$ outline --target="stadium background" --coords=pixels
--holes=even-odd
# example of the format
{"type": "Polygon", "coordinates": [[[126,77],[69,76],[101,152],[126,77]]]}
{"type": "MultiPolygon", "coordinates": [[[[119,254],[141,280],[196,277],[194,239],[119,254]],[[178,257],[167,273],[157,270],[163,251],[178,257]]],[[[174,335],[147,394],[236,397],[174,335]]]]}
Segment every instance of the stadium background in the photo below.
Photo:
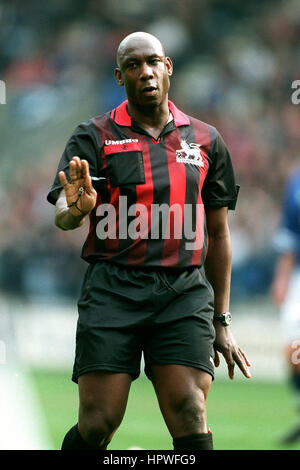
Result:
{"type": "MultiPolygon", "coordinates": [[[[230,227],[233,241],[232,310],[234,316],[233,331],[252,363],[253,378],[248,382],[237,370],[234,384],[227,379],[224,364],[217,373],[208,402],[208,422],[214,433],[216,449],[279,449],[277,439],[294,421],[294,398],[286,380],[286,372],[282,356],[282,340],[277,309],[271,304],[269,293],[276,257],[271,241],[276,228],[284,183],[291,170],[299,163],[300,125],[299,107],[291,103],[292,81],[299,79],[300,51],[300,4],[298,0],[248,2],[212,0],[72,0],[44,2],[11,0],[0,2],[0,78],[6,84],[6,104],[0,104],[0,191],[1,207],[0,230],[0,449],[58,449],[65,431],[77,421],[77,389],[70,380],[77,315],[76,300],[85,266],[79,255],[87,226],[72,232],[62,232],[53,225],[53,208],[45,200],[66,141],[78,123],[112,108],[124,98],[124,90],[115,84],[113,74],[116,46],[125,35],[136,30],[144,30],[159,36],[175,64],[170,97],[186,112],[217,127],[229,147],[241,189],[236,212],[230,215],[230,227]]],[[[146,449],[169,449],[171,444],[150,384],[142,376],[133,386],[125,419],[114,439],[111,449],[126,449],[137,446],[146,449]]]]}

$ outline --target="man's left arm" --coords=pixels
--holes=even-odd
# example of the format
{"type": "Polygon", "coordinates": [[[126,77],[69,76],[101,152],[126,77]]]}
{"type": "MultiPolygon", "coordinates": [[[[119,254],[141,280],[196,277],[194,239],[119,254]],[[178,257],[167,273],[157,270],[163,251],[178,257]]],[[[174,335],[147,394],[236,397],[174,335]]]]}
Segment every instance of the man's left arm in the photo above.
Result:
{"type": "MultiPolygon", "coordinates": [[[[231,239],[227,219],[228,208],[224,207],[218,208],[206,207],[206,214],[209,243],[208,251],[205,263],[205,268],[206,276],[213,288],[215,300],[214,299],[215,314],[222,314],[229,311],[230,299],[231,265],[232,254],[231,245],[231,239]]],[[[251,377],[249,369],[250,364],[244,353],[237,344],[230,330],[229,326],[223,326],[219,321],[215,321],[214,325],[216,333],[216,337],[214,345],[215,351],[215,365],[218,366],[220,362],[218,352],[224,356],[228,367],[229,378],[234,379],[234,367],[236,363],[247,379],[251,377]]]]}

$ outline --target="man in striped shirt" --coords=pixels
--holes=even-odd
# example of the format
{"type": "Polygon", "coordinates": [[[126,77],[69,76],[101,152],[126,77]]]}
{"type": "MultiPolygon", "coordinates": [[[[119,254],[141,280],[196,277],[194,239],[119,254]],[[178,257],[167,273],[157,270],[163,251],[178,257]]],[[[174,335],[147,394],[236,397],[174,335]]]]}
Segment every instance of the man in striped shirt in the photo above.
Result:
{"type": "Polygon", "coordinates": [[[139,31],[128,36],[119,44],[115,77],[120,86],[124,86],[128,99],[115,109],[78,126],[68,142],[47,200],[55,205],[55,223],[63,230],[75,229],[83,224],[85,217],[89,217],[90,229],[81,254],[89,264],[78,303],[79,315],[76,338],[76,354],[72,378],[79,386],[79,422],[65,436],[62,449],[105,449],[123,418],[131,382],[139,376],[142,352],[145,360],[145,373],[152,382],[167,426],[172,437],[174,449],[213,449],[212,436],[206,421],[206,400],[214,374],[214,366],[219,364],[218,350],[227,361],[229,377],[233,379],[235,363],[246,377],[250,377],[249,362],[234,340],[229,328],[230,318],[229,307],[231,264],[231,246],[227,218],[228,209],[235,209],[238,192],[229,153],[221,137],[215,128],[183,113],[167,98],[173,66],[158,38],[139,31]]]}

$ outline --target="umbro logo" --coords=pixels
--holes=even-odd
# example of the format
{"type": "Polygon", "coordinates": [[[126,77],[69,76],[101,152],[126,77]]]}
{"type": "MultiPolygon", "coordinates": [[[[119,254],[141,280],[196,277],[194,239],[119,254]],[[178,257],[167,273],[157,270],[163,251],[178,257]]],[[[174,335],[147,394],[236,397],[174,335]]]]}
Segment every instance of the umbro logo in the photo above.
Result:
{"type": "Polygon", "coordinates": [[[139,142],[138,139],[126,139],[122,140],[105,140],[105,144],[106,146],[113,145],[120,145],[132,143],[137,143],[139,142]]]}
{"type": "Polygon", "coordinates": [[[177,150],[176,151],[176,161],[179,162],[183,163],[187,163],[203,167],[204,163],[200,151],[200,144],[192,143],[188,144],[185,140],[181,140],[181,149],[177,150]]]}

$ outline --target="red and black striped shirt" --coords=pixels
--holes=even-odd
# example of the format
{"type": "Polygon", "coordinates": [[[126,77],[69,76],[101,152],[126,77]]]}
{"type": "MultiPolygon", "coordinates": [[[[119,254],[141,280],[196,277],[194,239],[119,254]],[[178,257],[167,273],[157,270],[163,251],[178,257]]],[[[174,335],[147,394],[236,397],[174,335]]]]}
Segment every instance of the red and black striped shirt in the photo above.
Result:
{"type": "Polygon", "coordinates": [[[76,155],[88,161],[94,186],[98,194],[96,206],[90,214],[90,228],[82,250],[82,258],[89,262],[104,260],[128,266],[182,269],[195,266],[199,267],[204,264],[208,243],[205,214],[205,206],[235,208],[238,193],[230,156],[222,138],[215,128],[182,112],[169,100],[169,107],[173,118],[165,127],[157,140],[152,137],[134,121],[130,117],[127,111],[127,100],[112,111],[94,118],[78,126],[69,140],[60,161],[55,179],[47,198],[50,203],[55,204],[61,188],[57,172],[64,170],[68,176],[70,160],[76,155]]]}

